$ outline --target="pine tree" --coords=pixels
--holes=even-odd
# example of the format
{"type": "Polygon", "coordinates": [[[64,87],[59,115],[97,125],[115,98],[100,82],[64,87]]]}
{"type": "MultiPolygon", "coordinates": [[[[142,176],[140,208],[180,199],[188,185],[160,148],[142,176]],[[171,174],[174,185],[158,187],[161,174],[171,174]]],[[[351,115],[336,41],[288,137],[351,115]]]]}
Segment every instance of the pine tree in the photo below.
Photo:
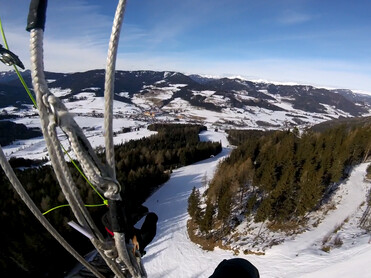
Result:
{"type": "Polygon", "coordinates": [[[222,190],[220,196],[219,194],[218,202],[217,207],[218,205],[218,219],[222,220],[224,224],[226,224],[231,215],[232,202],[232,198],[231,193],[227,187],[226,185],[224,188],[226,190],[222,190]]]}
{"type": "Polygon", "coordinates": [[[194,186],[188,200],[188,212],[191,217],[197,222],[199,219],[201,210],[200,207],[200,193],[198,189],[197,190],[194,186]]]}
{"type": "Polygon", "coordinates": [[[263,199],[258,209],[255,217],[255,221],[258,222],[262,222],[266,220],[271,214],[271,203],[272,199],[268,196],[267,198],[263,199]]]}
{"type": "Polygon", "coordinates": [[[208,200],[206,204],[206,209],[204,214],[200,221],[199,226],[200,224],[200,230],[203,232],[208,233],[212,228],[213,224],[214,206],[211,202],[211,201],[208,200]]]}

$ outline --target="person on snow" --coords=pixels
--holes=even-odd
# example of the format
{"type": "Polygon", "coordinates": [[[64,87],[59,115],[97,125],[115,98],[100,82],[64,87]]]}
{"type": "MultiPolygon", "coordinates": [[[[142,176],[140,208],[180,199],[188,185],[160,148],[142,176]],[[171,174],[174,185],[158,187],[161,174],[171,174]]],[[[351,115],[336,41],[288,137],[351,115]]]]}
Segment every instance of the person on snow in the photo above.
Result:
{"type": "MultiPolygon", "coordinates": [[[[137,249],[142,257],[146,254],[145,247],[152,241],[156,234],[158,217],[155,213],[149,212],[148,208],[142,205],[134,207],[129,205],[127,201],[121,205],[123,218],[122,219],[122,227],[124,227],[124,231],[126,243],[129,243],[130,238],[134,246],[133,251],[135,255],[137,249]],[[138,221],[144,217],[145,215],[145,219],[140,229],[139,229],[134,226],[138,221]]],[[[109,211],[102,216],[102,222],[106,230],[109,235],[113,236],[111,218],[109,211]]]]}
{"type": "Polygon", "coordinates": [[[234,258],[227,260],[223,260],[217,267],[214,272],[209,278],[227,278],[231,277],[238,278],[258,278],[260,277],[259,272],[255,266],[248,261],[244,259],[240,258],[234,258]]]}

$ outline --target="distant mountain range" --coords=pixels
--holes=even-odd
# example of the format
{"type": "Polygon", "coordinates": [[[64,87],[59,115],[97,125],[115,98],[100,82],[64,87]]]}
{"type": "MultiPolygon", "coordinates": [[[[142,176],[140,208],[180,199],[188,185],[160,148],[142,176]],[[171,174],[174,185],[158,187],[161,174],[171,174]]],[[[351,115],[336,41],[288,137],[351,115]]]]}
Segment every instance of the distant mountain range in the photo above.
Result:
{"type": "MultiPolygon", "coordinates": [[[[281,85],[269,83],[247,81],[239,78],[209,78],[196,75],[187,75],[177,72],[137,71],[116,71],[115,84],[115,100],[134,108],[137,114],[148,113],[159,120],[178,120],[195,121],[216,126],[222,126],[226,128],[275,128],[297,126],[303,127],[333,119],[365,116],[371,113],[371,95],[358,94],[346,89],[331,90],[304,85],[281,85]]],[[[61,73],[45,72],[49,87],[54,92],[64,92],[58,95],[66,102],[84,102],[91,98],[103,97],[105,70],[92,70],[87,72],[69,73],[61,73]]],[[[31,102],[14,72],[0,72],[0,108],[12,106],[20,108],[31,102]]],[[[27,85],[32,88],[29,70],[22,73],[27,85]]]]}

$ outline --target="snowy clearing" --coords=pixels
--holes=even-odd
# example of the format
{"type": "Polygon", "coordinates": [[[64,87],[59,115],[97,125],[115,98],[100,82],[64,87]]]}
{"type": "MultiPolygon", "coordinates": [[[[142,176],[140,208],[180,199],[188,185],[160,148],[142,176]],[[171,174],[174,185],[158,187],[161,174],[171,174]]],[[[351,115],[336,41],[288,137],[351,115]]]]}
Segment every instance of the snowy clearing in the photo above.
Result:
{"type": "MultiPolygon", "coordinates": [[[[368,164],[362,164],[355,168],[348,180],[340,186],[334,198],[337,198],[337,205],[335,210],[330,211],[318,227],[313,229],[298,236],[293,240],[289,240],[267,251],[264,256],[250,255],[241,255],[237,257],[246,258],[258,268],[262,278],[277,277],[317,277],[354,277],[363,278],[370,277],[371,246],[368,242],[371,236],[363,232],[357,226],[357,220],[362,212],[360,206],[365,199],[371,184],[364,181],[365,171],[368,164]],[[327,253],[320,250],[323,237],[333,231],[335,226],[343,221],[348,216],[350,220],[340,229],[345,243],[342,246],[327,253]]],[[[217,156],[192,165],[175,170],[172,175],[170,180],[149,198],[145,204],[152,211],[156,212],[159,216],[158,231],[154,240],[147,248],[147,254],[143,259],[149,277],[209,277],[221,260],[235,257],[232,252],[218,249],[212,252],[203,250],[198,246],[191,242],[188,237],[186,225],[188,220],[187,201],[193,187],[200,188],[202,179],[205,173],[210,180],[219,162],[230,153],[230,148],[223,148],[222,153],[217,156]]],[[[208,131],[201,135],[203,140],[222,141],[224,147],[227,146],[227,141],[224,133],[208,131]]]]}

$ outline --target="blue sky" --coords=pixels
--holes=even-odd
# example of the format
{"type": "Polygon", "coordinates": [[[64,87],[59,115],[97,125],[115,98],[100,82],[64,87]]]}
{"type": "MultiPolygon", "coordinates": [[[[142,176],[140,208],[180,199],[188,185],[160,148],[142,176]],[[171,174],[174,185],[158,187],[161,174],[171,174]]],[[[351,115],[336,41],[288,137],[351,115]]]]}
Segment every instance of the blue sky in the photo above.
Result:
{"type": "MultiPolygon", "coordinates": [[[[128,0],[121,36],[117,64],[117,69],[130,70],[140,69],[161,70],[169,70],[218,76],[241,76],[253,80],[260,79],[272,81],[301,83],[327,87],[356,89],[371,92],[371,1],[367,0],[223,0],[128,0]]],[[[117,1],[105,0],[51,0],[48,5],[47,20],[45,34],[45,69],[50,71],[73,72],[105,67],[109,37],[117,1]]],[[[26,67],[29,67],[29,35],[25,30],[29,1],[21,0],[0,0],[0,14],[10,47],[23,61],[26,67]]],[[[7,70],[7,66],[0,64],[0,70],[7,70]]]]}

